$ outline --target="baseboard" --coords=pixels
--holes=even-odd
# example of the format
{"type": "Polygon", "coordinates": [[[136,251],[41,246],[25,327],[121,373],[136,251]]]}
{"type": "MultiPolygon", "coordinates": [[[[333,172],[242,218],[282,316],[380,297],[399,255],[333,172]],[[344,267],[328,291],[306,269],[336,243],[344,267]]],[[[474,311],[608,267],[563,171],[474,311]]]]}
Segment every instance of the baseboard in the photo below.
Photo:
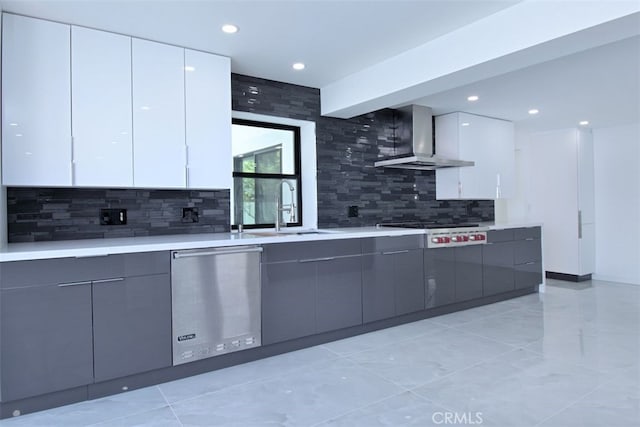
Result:
{"type": "Polygon", "coordinates": [[[561,273],[546,271],[545,273],[545,277],[551,279],[567,281],[574,282],[581,282],[593,279],[591,274],[583,275],[582,276],[569,274],[561,273]]]}

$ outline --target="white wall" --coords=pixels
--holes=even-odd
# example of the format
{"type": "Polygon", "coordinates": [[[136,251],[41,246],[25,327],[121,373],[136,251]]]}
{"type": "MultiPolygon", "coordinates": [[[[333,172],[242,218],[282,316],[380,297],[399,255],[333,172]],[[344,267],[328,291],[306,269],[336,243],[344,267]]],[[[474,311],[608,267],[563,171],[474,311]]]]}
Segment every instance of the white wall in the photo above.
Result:
{"type": "Polygon", "coordinates": [[[636,284],[640,285],[640,124],[594,129],[595,179],[596,269],[595,278],[636,284]]]}

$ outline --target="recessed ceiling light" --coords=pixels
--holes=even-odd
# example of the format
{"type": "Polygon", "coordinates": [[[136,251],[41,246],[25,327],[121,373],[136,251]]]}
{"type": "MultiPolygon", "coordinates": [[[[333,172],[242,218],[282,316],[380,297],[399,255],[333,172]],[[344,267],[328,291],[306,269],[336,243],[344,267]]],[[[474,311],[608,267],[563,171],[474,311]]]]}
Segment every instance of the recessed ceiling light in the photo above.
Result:
{"type": "Polygon", "coordinates": [[[585,126],[589,125],[589,121],[585,120],[584,121],[580,121],[579,124],[579,125],[584,126],[585,126]]]}
{"type": "Polygon", "coordinates": [[[13,123],[9,123],[9,126],[16,127],[14,126],[18,126],[18,123],[12,122],[13,123]]]}
{"type": "Polygon", "coordinates": [[[479,100],[479,96],[475,95],[472,95],[467,97],[467,100],[472,102],[475,101],[479,100]]]}
{"type": "Polygon", "coordinates": [[[462,125],[461,126],[465,127],[470,126],[470,123],[468,122],[464,122],[460,124],[462,125]]]}
{"type": "Polygon", "coordinates": [[[189,72],[195,71],[195,67],[191,66],[186,66],[184,67],[185,71],[191,71],[189,72]]]}
{"type": "Polygon", "coordinates": [[[533,115],[535,115],[539,113],[539,110],[537,109],[530,109],[528,112],[528,114],[533,115]]]}
{"type": "Polygon", "coordinates": [[[233,34],[237,32],[238,32],[239,28],[235,25],[231,24],[226,24],[221,27],[222,31],[228,34],[233,34]]]}
{"type": "Polygon", "coordinates": [[[305,64],[300,62],[296,63],[295,63],[292,65],[293,69],[298,70],[303,70],[305,68],[305,64]]]}

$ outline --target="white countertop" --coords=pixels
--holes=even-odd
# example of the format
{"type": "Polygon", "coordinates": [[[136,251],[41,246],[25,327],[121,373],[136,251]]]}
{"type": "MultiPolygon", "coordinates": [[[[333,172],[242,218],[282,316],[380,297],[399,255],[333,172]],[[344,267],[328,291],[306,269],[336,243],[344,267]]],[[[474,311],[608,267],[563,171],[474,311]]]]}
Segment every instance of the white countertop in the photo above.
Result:
{"type": "MultiPolygon", "coordinates": [[[[202,248],[244,245],[256,245],[276,243],[376,237],[424,234],[426,231],[422,229],[384,228],[369,227],[355,227],[351,228],[343,228],[321,229],[319,234],[294,234],[296,230],[289,229],[282,233],[275,236],[264,236],[258,235],[269,231],[248,230],[241,234],[235,232],[231,233],[183,234],[176,235],[77,240],[46,242],[12,243],[0,249],[0,262],[55,258],[100,256],[114,254],[170,250],[198,249],[202,248]]],[[[503,224],[483,223],[483,225],[495,230],[502,229],[537,226],[541,223],[527,224],[503,224]]]]}

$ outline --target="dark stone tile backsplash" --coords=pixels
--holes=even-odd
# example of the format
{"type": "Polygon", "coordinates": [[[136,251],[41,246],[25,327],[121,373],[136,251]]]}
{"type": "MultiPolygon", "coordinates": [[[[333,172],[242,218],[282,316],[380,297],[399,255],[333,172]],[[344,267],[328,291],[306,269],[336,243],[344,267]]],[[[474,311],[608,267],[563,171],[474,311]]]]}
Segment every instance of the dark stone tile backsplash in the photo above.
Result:
{"type": "Polygon", "coordinates": [[[228,190],[199,191],[195,190],[89,189],[53,188],[18,188],[8,187],[7,192],[8,228],[9,242],[19,242],[143,236],[220,232],[230,231],[230,195],[228,190]],[[101,208],[112,208],[127,209],[127,225],[100,225],[99,213],[101,208]],[[182,207],[197,208],[199,222],[182,222],[182,207]]]}
{"type": "Polygon", "coordinates": [[[316,121],[318,176],[318,227],[355,226],[375,225],[380,222],[424,220],[489,221],[494,220],[494,204],[493,200],[475,201],[435,201],[435,172],[377,168],[372,165],[378,159],[392,154],[394,142],[392,110],[383,110],[346,120],[320,116],[320,93],[318,89],[290,85],[285,83],[234,74],[232,78],[232,89],[233,109],[296,119],[316,121]],[[348,207],[354,205],[359,207],[358,218],[347,218],[348,207]]]}
{"type": "MultiPolygon", "coordinates": [[[[346,120],[320,116],[320,90],[232,73],[232,108],[236,110],[316,122],[318,174],[318,227],[363,226],[392,221],[428,220],[489,221],[494,219],[494,201],[435,201],[435,172],[374,168],[373,164],[379,158],[391,154],[394,142],[392,110],[383,110],[346,120]],[[358,206],[359,217],[347,218],[348,206],[358,206]]],[[[9,242],[141,236],[186,233],[224,232],[230,229],[230,196],[227,190],[205,191],[173,190],[32,188],[7,188],[9,242]],[[127,208],[128,224],[123,226],[100,226],[99,221],[99,208],[127,208]],[[199,223],[182,223],[182,207],[197,207],[199,214],[199,223]]]]}

